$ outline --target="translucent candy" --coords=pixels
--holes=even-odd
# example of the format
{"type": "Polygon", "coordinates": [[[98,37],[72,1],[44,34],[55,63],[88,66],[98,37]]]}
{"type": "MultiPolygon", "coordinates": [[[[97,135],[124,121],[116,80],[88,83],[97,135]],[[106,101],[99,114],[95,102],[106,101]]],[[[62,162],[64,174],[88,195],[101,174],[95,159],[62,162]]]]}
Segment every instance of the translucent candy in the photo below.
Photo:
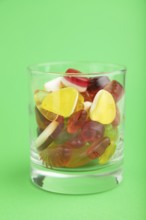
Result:
{"type": "Polygon", "coordinates": [[[40,146],[42,146],[48,139],[51,135],[52,133],[53,135],[53,133],[57,127],[58,126],[58,122],[54,121],[50,123],[45,129],[37,138],[35,141],[35,146],[36,148],[40,148],[40,146]]]}
{"type": "Polygon", "coordinates": [[[65,145],[71,148],[78,148],[82,147],[85,143],[81,138],[80,135],[75,136],[74,138],[72,137],[65,145]]]}
{"type": "Polygon", "coordinates": [[[113,122],[112,123],[113,126],[118,126],[120,123],[120,112],[118,107],[116,105],[116,116],[113,122]]]}
{"type": "Polygon", "coordinates": [[[85,122],[87,118],[87,112],[84,110],[80,110],[80,111],[73,113],[68,120],[67,125],[67,129],[68,133],[74,133],[78,132],[79,129],[81,129],[85,122]]]}
{"type": "Polygon", "coordinates": [[[123,87],[118,81],[114,80],[112,81],[108,84],[106,84],[108,85],[104,87],[104,91],[105,90],[111,93],[116,103],[117,102],[120,100],[124,93],[124,88],[123,87]]]}
{"type": "Polygon", "coordinates": [[[100,90],[96,95],[91,106],[90,111],[90,116],[91,120],[99,122],[103,124],[110,124],[115,119],[116,113],[116,107],[115,102],[111,94],[108,92],[104,90],[100,90]]]}
{"type": "Polygon", "coordinates": [[[99,164],[103,164],[107,163],[114,153],[116,148],[116,145],[113,141],[106,149],[104,153],[99,157],[98,162],[99,164]]]}
{"type": "Polygon", "coordinates": [[[41,114],[41,112],[37,109],[39,108],[35,107],[35,111],[36,121],[38,125],[39,128],[43,130],[52,122],[48,120],[41,114]]]}
{"type": "Polygon", "coordinates": [[[84,109],[84,97],[79,93],[78,99],[76,107],[74,111],[77,112],[84,109]]]}
{"type": "Polygon", "coordinates": [[[46,91],[40,90],[36,90],[34,95],[34,99],[37,107],[39,111],[44,117],[50,121],[56,120],[55,119],[59,116],[49,111],[42,109],[41,106],[44,99],[45,98],[46,98],[49,93],[46,91]]]}
{"type": "Polygon", "coordinates": [[[62,82],[65,86],[69,87],[73,87],[79,91],[79,92],[83,92],[86,91],[88,84],[89,81],[88,78],[82,77],[66,76],[65,76],[63,77],[62,78],[62,82]]]}
{"type": "Polygon", "coordinates": [[[63,129],[64,127],[64,118],[61,116],[59,116],[56,120],[58,123],[58,125],[54,132],[51,134],[51,137],[54,139],[58,136],[63,129]]]}
{"type": "Polygon", "coordinates": [[[44,99],[41,106],[42,108],[43,109],[58,115],[60,115],[64,117],[68,117],[73,113],[76,106],[78,99],[79,92],[74,88],[68,87],[67,88],[63,88],[54,92],[48,94],[44,99]]]}
{"type": "Polygon", "coordinates": [[[83,92],[81,92],[82,96],[84,97],[84,101],[87,101],[92,102],[94,98],[95,94],[94,92],[94,94],[90,93],[87,91],[83,92]]]}
{"type": "Polygon", "coordinates": [[[118,138],[118,131],[117,127],[112,126],[112,124],[108,125],[106,125],[105,128],[104,135],[105,137],[109,137],[111,141],[116,142],[118,138]]]}
{"type": "Polygon", "coordinates": [[[66,165],[70,159],[71,158],[72,150],[72,149],[64,147],[60,145],[57,145],[59,146],[52,144],[54,145],[50,146],[44,150],[40,152],[40,157],[43,162],[46,166],[47,167],[66,167],[66,165]]]}
{"type": "Polygon", "coordinates": [[[110,139],[106,137],[103,137],[105,138],[99,139],[92,144],[87,150],[87,154],[90,159],[95,159],[99,157],[104,153],[106,149],[110,144],[110,139]]]}
{"type": "Polygon", "coordinates": [[[97,122],[93,121],[87,121],[82,128],[81,131],[80,136],[82,141],[83,139],[84,143],[85,141],[88,142],[88,141],[91,142],[96,140],[97,139],[102,137],[104,132],[104,126],[101,124],[97,122]]]}

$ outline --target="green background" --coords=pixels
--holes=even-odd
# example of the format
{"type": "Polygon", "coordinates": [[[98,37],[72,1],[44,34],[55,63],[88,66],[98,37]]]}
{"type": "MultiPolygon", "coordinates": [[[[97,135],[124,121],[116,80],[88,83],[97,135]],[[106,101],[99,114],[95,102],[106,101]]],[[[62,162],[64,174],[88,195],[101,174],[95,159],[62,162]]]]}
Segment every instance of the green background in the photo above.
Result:
{"type": "Polygon", "coordinates": [[[145,64],[146,56],[146,32],[145,28],[146,14],[146,0],[56,0],[0,0],[0,76],[1,102],[0,113],[1,117],[0,124],[1,133],[0,168],[0,220],[32,219],[71,220],[76,219],[127,220],[131,219],[136,220],[142,220],[146,219],[146,176],[145,165],[146,161],[145,157],[146,151],[145,142],[146,120],[146,90],[145,86],[146,78],[146,68],[145,64]],[[126,90],[126,118],[125,141],[125,149],[124,182],[116,189],[103,193],[93,195],[75,196],[60,195],[46,192],[39,189],[32,185],[29,179],[29,152],[28,105],[27,65],[34,63],[58,60],[93,60],[124,64],[128,67],[126,90]]]}

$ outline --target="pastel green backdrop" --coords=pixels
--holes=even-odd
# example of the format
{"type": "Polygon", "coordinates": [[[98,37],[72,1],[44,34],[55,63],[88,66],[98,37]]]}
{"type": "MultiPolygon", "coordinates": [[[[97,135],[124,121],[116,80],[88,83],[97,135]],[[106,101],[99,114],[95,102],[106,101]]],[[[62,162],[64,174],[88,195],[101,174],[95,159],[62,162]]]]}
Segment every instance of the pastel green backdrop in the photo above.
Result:
{"type": "Polygon", "coordinates": [[[75,219],[79,220],[98,219],[104,220],[108,219],[115,220],[142,220],[146,219],[146,185],[145,158],[146,150],[145,146],[146,112],[145,104],[146,96],[146,90],[145,86],[146,76],[145,55],[146,47],[145,39],[146,37],[145,25],[146,15],[146,2],[143,0],[71,0],[27,0],[23,1],[19,0],[0,0],[0,73],[1,105],[0,112],[1,118],[0,125],[1,129],[0,172],[0,220],[32,219],[71,220],[75,219]],[[128,68],[126,88],[126,118],[125,141],[125,149],[124,182],[117,188],[111,191],[99,194],[82,196],[72,196],[60,195],[46,192],[38,189],[32,185],[29,179],[29,169],[28,112],[27,108],[28,100],[28,91],[26,67],[30,64],[34,63],[58,60],[93,60],[125,64],[128,68]]]}

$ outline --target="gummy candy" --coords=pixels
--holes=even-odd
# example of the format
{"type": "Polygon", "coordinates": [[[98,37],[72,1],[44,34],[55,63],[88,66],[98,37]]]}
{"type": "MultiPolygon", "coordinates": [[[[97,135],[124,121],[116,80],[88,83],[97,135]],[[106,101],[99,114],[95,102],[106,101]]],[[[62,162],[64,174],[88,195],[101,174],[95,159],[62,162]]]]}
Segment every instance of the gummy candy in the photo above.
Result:
{"type": "Polygon", "coordinates": [[[55,91],[61,88],[62,86],[61,81],[62,77],[58,77],[58,78],[51,80],[44,84],[44,89],[45,87],[46,91],[50,92],[51,90],[51,92],[54,91],[55,91]]]}
{"type": "Polygon", "coordinates": [[[70,139],[65,145],[72,148],[79,148],[83,146],[85,142],[83,141],[79,135],[75,136],[75,137],[70,139]]]}
{"type": "Polygon", "coordinates": [[[112,124],[108,124],[110,125],[106,125],[105,128],[104,135],[105,137],[109,137],[111,141],[116,142],[118,138],[118,131],[117,127],[112,126],[112,124]]]}
{"type": "Polygon", "coordinates": [[[84,98],[85,102],[86,101],[92,102],[95,95],[95,92],[94,94],[90,93],[87,91],[81,93],[84,98]]]}
{"type": "Polygon", "coordinates": [[[54,113],[58,115],[60,115],[64,117],[69,117],[73,112],[76,106],[78,99],[79,94],[77,90],[75,88],[67,87],[68,88],[63,88],[54,92],[48,94],[44,99],[41,106],[43,108],[41,109],[47,110],[54,113]]]}
{"type": "Polygon", "coordinates": [[[86,91],[88,84],[89,81],[88,78],[82,77],[66,76],[65,76],[63,77],[62,78],[62,82],[65,86],[70,87],[72,87],[76,89],[80,92],[82,92],[86,91]]]}
{"type": "Polygon", "coordinates": [[[104,153],[98,158],[98,162],[99,164],[103,164],[107,163],[114,153],[116,148],[116,145],[113,141],[106,149],[104,153]]]}
{"type": "Polygon", "coordinates": [[[95,159],[99,157],[104,153],[106,149],[110,144],[110,139],[106,137],[103,137],[105,138],[99,139],[92,144],[87,150],[87,154],[90,159],[95,159]]]}
{"type": "Polygon", "coordinates": [[[98,77],[90,78],[88,88],[87,86],[87,91],[91,93],[95,93],[95,94],[100,90],[104,88],[110,81],[108,77],[106,76],[100,76],[98,77]]]}
{"type": "Polygon", "coordinates": [[[35,107],[35,114],[37,123],[39,128],[43,130],[49,125],[51,121],[47,120],[41,113],[38,109],[39,108],[35,107]]]}
{"type": "Polygon", "coordinates": [[[91,106],[90,111],[90,116],[91,120],[99,122],[103,124],[109,124],[115,119],[116,113],[116,109],[115,102],[111,94],[108,92],[104,90],[100,90],[96,95],[91,106]]]}
{"type": "Polygon", "coordinates": [[[81,73],[81,72],[75,69],[71,68],[70,68],[66,70],[66,73],[73,73],[71,74],[78,73],[76,74],[80,73],[81,73]]]}
{"type": "Polygon", "coordinates": [[[76,112],[84,109],[84,97],[80,94],[79,94],[77,103],[76,107],[74,111],[76,112]]]}
{"type": "Polygon", "coordinates": [[[40,147],[46,140],[47,142],[47,140],[52,133],[54,132],[58,125],[58,122],[54,121],[50,123],[46,128],[37,138],[35,142],[35,144],[36,148],[40,147]]]}
{"type": "Polygon", "coordinates": [[[85,141],[89,142],[87,141],[91,142],[102,137],[104,132],[104,126],[101,124],[97,122],[93,121],[86,121],[88,122],[84,123],[84,125],[82,129],[80,134],[81,138],[81,141],[82,139],[85,143],[85,141]]]}
{"type": "Polygon", "coordinates": [[[76,133],[84,124],[87,118],[87,112],[84,110],[80,110],[80,111],[73,113],[69,119],[68,118],[67,127],[67,131],[70,133],[76,133]]]}
{"type": "Polygon", "coordinates": [[[51,167],[66,167],[66,165],[70,159],[71,158],[72,150],[73,149],[67,148],[66,148],[60,145],[58,146],[54,145],[56,146],[51,146],[50,148],[50,146],[44,150],[40,152],[40,155],[41,159],[46,166],[46,167],[50,166],[51,167]]]}
{"type": "Polygon", "coordinates": [[[120,123],[120,112],[118,107],[116,105],[116,116],[113,122],[112,123],[113,126],[118,126],[120,123]]]}
{"type": "Polygon", "coordinates": [[[84,103],[84,110],[87,111],[88,111],[92,104],[92,102],[87,101],[85,102],[84,103]]]}
{"type": "Polygon", "coordinates": [[[114,80],[112,81],[104,87],[104,91],[105,90],[111,93],[116,103],[117,102],[120,100],[124,93],[124,88],[123,87],[118,81],[114,80]]]}
{"type": "Polygon", "coordinates": [[[64,118],[61,116],[60,116],[55,120],[58,122],[58,126],[57,127],[51,135],[51,136],[54,140],[60,133],[63,129],[64,127],[64,118]]]}
{"type": "Polygon", "coordinates": [[[44,99],[49,93],[46,91],[40,90],[36,90],[34,95],[34,99],[37,107],[39,111],[44,117],[50,121],[56,120],[55,119],[59,116],[53,113],[48,111],[41,108],[42,102],[44,99]]]}

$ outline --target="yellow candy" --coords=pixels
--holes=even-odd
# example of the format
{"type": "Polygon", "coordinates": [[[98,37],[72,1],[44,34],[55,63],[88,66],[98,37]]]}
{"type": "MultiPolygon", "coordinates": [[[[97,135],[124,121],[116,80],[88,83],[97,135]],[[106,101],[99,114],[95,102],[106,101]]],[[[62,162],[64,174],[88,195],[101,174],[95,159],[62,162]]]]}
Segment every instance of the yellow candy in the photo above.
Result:
{"type": "Polygon", "coordinates": [[[55,114],[46,110],[42,109],[41,107],[43,99],[49,94],[47,91],[41,90],[37,90],[36,92],[35,90],[34,98],[37,108],[42,115],[47,119],[50,121],[56,120],[55,119],[59,116],[55,114]]]}
{"type": "Polygon", "coordinates": [[[106,149],[104,153],[99,157],[98,163],[101,164],[105,164],[107,161],[108,163],[108,161],[112,156],[114,154],[116,147],[116,145],[113,141],[106,149]]]}
{"type": "Polygon", "coordinates": [[[84,97],[79,93],[77,104],[75,110],[75,112],[79,111],[84,109],[84,97]]]}
{"type": "Polygon", "coordinates": [[[47,110],[56,114],[60,115],[64,117],[69,117],[74,111],[77,104],[79,94],[77,90],[76,89],[71,87],[66,87],[68,88],[63,88],[61,89],[48,94],[44,99],[41,106],[42,109],[47,110]]]}
{"type": "Polygon", "coordinates": [[[115,102],[111,94],[105,90],[100,90],[96,95],[91,106],[90,111],[90,116],[91,120],[99,122],[103,124],[109,124],[115,119],[116,113],[116,107],[115,102]]]}

